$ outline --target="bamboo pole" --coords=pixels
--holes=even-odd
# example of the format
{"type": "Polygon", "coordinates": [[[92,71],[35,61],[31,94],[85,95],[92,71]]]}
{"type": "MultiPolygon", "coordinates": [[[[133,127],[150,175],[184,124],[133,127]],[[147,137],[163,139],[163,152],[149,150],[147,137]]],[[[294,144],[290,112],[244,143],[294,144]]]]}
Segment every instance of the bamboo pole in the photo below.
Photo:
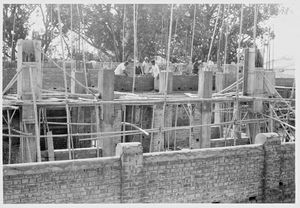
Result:
{"type": "MultiPolygon", "coordinates": [[[[122,105],[124,106],[123,114],[124,116],[122,117],[124,117],[123,121],[126,122],[126,105],[122,105]]],[[[125,143],[125,138],[126,140],[125,135],[125,133],[122,138],[123,138],[122,144],[123,143],[125,143]]],[[[124,122],[123,124],[123,131],[125,132],[126,131],[124,122]]]]}
{"type": "Polygon", "coordinates": [[[70,116],[68,102],[67,85],[66,72],[65,63],[64,50],[64,46],[62,36],[62,24],[60,14],[60,5],[57,5],[58,9],[58,17],[59,27],[60,39],[62,52],[63,66],[64,83],[65,97],[65,106],[67,117],[67,123],[68,139],[67,143],[69,155],[69,159],[72,159],[70,145],[71,147],[70,127],[69,122],[70,124],[70,116]]]}
{"type": "Polygon", "coordinates": [[[134,3],[133,6],[133,20],[134,36],[134,61],[133,74],[133,78],[132,93],[134,93],[135,89],[136,74],[135,71],[136,64],[137,58],[136,53],[137,55],[137,32],[136,15],[136,7],[135,9],[136,5],[134,3]]]}
{"type": "MultiPolygon", "coordinates": [[[[174,127],[176,128],[177,127],[178,113],[178,105],[176,105],[175,116],[175,122],[174,127]]],[[[177,149],[176,144],[177,146],[176,135],[176,129],[174,132],[174,150],[176,150],[177,149]]]]}
{"type": "MultiPolygon", "coordinates": [[[[20,144],[21,154],[21,158],[20,159],[21,163],[23,163],[24,153],[24,138],[21,134],[20,136],[20,144]]],[[[23,128],[23,123],[21,119],[19,122],[21,132],[22,131],[24,131],[23,128]]]]}
{"type": "Polygon", "coordinates": [[[207,63],[210,59],[210,56],[212,48],[213,42],[214,42],[214,38],[217,26],[218,21],[219,19],[219,15],[221,6],[219,3],[218,8],[217,19],[216,19],[214,28],[212,38],[210,44],[209,50],[207,58],[207,63]]]}
{"type": "MultiPolygon", "coordinates": [[[[154,122],[155,112],[156,105],[153,105],[152,112],[152,120],[151,127],[153,130],[154,126],[154,122]]],[[[151,134],[150,145],[149,152],[152,152],[153,144],[153,131],[151,134]]]]}
{"type": "MultiPolygon", "coordinates": [[[[189,125],[192,126],[192,119],[193,121],[192,117],[192,113],[191,106],[188,106],[189,114],[189,125]]],[[[189,131],[189,147],[191,150],[192,146],[192,128],[190,128],[189,131]]]]}
{"type": "MultiPolygon", "coordinates": [[[[231,124],[234,122],[231,121],[227,122],[226,122],[214,124],[206,124],[187,126],[183,126],[171,127],[159,128],[143,129],[149,133],[153,133],[170,131],[179,130],[187,130],[191,128],[205,127],[209,126],[224,125],[231,124]]],[[[124,132],[122,131],[119,131],[115,132],[105,132],[101,133],[97,132],[91,133],[80,133],[72,134],[72,136],[91,136],[100,134],[100,136],[105,137],[116,137],[116,135],[121,136],[122,136],[124,132]]],[[[244,123],[242,124],[250,123],[254,123],[258,121],[265,121],[268,119],[247,119],[249,120],[244,120],[237,123],[244,123]]],[[[52,135],[53,138],[65,137],[69,135],[67,134],[62,134],[58,135],[52,135]]],[[[131,130],[133,131],[126,131],[125,133],[133,134],[136,133],[140,134],[140,131],[136,130],[131,130]]],[[[13,137],[18,138],[21,136],[19,135],[15,135],[3,134],[3,136],[9,136],[13,137]]],[[[46,135],[42,135],[39,137],[44,138],[49,137],[46,135]]],[[[36,137],[34,136],[26,136],[29,138],[36,137]]]]}

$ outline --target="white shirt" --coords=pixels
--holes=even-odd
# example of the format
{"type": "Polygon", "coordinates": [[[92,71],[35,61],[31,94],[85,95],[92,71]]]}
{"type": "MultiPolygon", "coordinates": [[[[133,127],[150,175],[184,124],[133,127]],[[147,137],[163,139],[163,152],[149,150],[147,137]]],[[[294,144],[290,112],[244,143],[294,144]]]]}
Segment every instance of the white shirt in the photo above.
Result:
{"type": "Polygon", "coordinates": [[[153,77],[156,78],[158,77],[156,76],[158,76],[160,71],[158,65],[154,64],[156,65],[151,65],[150,73],[152,73],[153,77]]]}
{"type": "Polygon", "coordinates": [[[149,62],[144,61],[142,64],[142,68],[145,74],[151,73],[150,72],[150,68],[151,66],[149,62]]]}
{"type": "Polygon", "coordinates": [[[123,75],[125,70],[126,70],[126,68],[125,63],[122,63],[118,65],[114,72],[116,76],[117,75],[123,75]]]}

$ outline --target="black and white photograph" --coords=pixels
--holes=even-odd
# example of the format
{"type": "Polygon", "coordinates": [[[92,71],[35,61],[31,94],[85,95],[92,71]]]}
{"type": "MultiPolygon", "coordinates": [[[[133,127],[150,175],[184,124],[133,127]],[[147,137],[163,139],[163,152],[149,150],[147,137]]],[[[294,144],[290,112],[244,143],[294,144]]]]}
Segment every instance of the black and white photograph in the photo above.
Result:
{"type": "Polygon", "coordinates": [[[5,0],[1,5],[2,21],[1,107],[2,111],[1,136],[0,203],[5,206],[28,205],[49,205],[84,204],[101,206],[107,204],[154,204],[158,206],[173,204],[177,206],[193,204],[249,204],[288,204],[295,207],[297,202],[296,185],[296,131],[296,61],[299,44],[299,6],[296,1],[258,2],[177,1],[130,2],[73,1],[41,2],[11,1],[5,0]]]}

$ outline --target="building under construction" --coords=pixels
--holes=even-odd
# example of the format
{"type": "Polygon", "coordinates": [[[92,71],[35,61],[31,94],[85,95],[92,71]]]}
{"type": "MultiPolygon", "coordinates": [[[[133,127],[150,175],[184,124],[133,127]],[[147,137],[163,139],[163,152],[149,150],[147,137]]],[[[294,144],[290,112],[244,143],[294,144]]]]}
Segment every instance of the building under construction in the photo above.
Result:
{"type": "Polygon", "coordinates": [[[244,60],[235,64],[224,64],[221,69],[217,67],[199,69],[198,75],[180,75],[168,69],[159,73],[159,92],[154,92],[154,81],[152,76],[122,76],[114,74],[114,67],[101,65],[75,68],[73,62],[58,63],[52,60],[48,63],[41,63],[41,42],[37,40],[19,40],[17,44],[18,52],[17,65],[4,64],[3,81],[2,111],[3,125],[3,195],[4,203],[126,203],[130,202],[145,203],[167,202],[172,203],[180,202],[221,203],[295,203],[295,98],[294,79],[276,78],[274,71],[255,66],[256,49],[247,47],[243,51],[244,60]]]}

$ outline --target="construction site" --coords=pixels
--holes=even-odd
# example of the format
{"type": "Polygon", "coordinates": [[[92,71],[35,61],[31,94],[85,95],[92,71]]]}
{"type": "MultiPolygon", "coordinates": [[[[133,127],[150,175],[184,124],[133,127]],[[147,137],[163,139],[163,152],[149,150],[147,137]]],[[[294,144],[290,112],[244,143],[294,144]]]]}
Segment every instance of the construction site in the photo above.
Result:
{"type": "MultiPolygon", "coordinates": [[[[2,114],[3,204],[28,203],[204,203],[295,203],[295,77],[280,77],[270,64],[265,66],[267,55],[257,56],[260,52],[255,45],[243,48],[238,43],[239,52],[235,63],[223,63],[199,66],[196,74],[188,70],[188,63],[179,68],[170,62],[170,53],[172,24],[169,24],[169,36],[165,66],[161,67],[156,91],[155,77],[148,75],[139,75],[135,74],[136,62],[130,63],[127,69],[128,76],[116,75],[115,70],[120,62],[99,62],[92,64],[63,59],[59,62],[50,58],[43,52],[40,39],[19,39],[16,44],[16,62],[2,62],[2,114]]],[[[134,34],[134,50],[133,59],[137,60],[137,39],[134,34]]],[[[173,21],[173,4],[170,10],[170,22],[173,21]]],[[[206,61],[210,61],[210,49],[206,61]]],[[[133,34],[137,33],[135,24],[133,34]]]]}

